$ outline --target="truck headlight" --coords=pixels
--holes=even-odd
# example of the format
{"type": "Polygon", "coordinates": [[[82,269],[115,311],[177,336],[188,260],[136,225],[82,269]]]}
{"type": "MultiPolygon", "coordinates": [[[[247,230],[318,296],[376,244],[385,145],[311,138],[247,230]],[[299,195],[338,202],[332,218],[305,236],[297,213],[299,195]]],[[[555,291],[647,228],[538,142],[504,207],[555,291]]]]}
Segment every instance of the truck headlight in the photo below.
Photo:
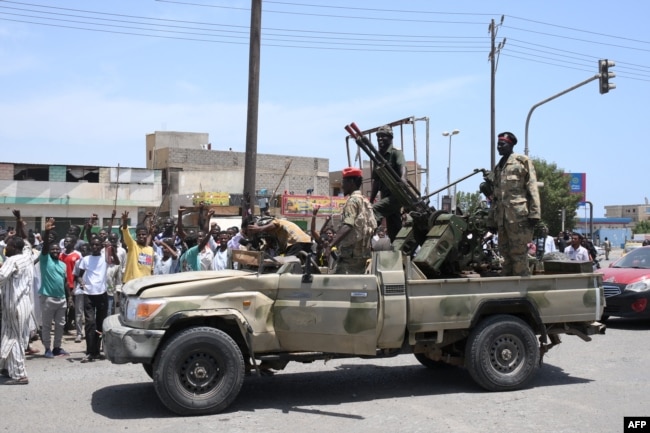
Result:
{"type": "Polygon", "coordinates": [[[167,301],[160,299],[150,299],[130,298],[127,303],[125,310],[126,320],[135,321],[144,321],[153,317],[166,305],[167,301]]]}
{"type": "Polygon", "coordinates": [[[629,284],[625,287],[625,291],[636,292],[642,292],[650,290],[650,286],[649,281],[644,279],[644,280],[629,284]]]}

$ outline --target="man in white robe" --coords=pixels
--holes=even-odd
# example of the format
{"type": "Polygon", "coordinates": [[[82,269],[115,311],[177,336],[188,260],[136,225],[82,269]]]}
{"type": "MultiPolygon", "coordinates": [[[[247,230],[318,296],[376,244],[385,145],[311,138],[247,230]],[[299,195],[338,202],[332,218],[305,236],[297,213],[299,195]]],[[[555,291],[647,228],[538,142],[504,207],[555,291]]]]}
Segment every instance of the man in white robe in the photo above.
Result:
{"type": "Polygon", "coordinates": [[[2,317],[0,353],[0,369],[3,375],[10,378],[3,383],[9,385],[16,385],[29,384],[25,368],[25,350],[28,346],[30,334],[30,322],[32,315],[32,303],[30,297],[34,276],[34,264],[30,254],[22,254],[25,243],[23,239],[17,236],[7,238],[5,251],[6,259],[0,268],[0,295],[2,299],[2,317]]]}

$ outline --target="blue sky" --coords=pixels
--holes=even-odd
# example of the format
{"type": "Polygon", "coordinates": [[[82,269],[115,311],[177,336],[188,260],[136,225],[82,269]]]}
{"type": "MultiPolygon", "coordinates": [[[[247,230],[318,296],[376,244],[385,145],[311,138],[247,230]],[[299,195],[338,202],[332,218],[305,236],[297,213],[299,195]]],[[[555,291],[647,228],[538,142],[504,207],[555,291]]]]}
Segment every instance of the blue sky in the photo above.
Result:
{"type": "MultiPolygon", "coordinates": [[[[496,80],[496,130],[514,132],[520,140],[514,151],[524,153],[525,121],[531,106],[595,75],[599,58],[616,60],[616,89],[601,96],[596,80],[534,110],[529,127],[529,155],[554,163],[567,172],[587,173],[587,199],[593,203],[595,217],[604,216],[604,205],[644,203],[649,194],[645,173],[650,123],[645,108],[650,95],[650,36],[646,29],[650,5],[639,1],[469,1],[299,0],[283,2],[263,1],[258,153],[329,157],[331,171],[347,166],[344,125],[354,120],[364,129],[412,116],[429,118],[430,192],[446,184],[449,140],[440,133],[457,128],[461,132],[452,138],[451,179],[490,166],[490,77],[488,25],[493,18],[498,25],[497,42],[506,41],[499,58],[496,80]]],[[[214,149],[245,151],[250,0],[62,0],[0,1],[0,139],[3,161],[17,162],[145,167],[145,135],[155,131],[208,132],[214,149]]],[[[418,162],[424,165],[426,130],[422,121],[416,130],[418,162]]],[[[475,192],[480,181],[477,176],[459,184],[459,190],[475,192]]],[[[405,131],[407,159],[414,159],[410,130],[405,131]]]]}

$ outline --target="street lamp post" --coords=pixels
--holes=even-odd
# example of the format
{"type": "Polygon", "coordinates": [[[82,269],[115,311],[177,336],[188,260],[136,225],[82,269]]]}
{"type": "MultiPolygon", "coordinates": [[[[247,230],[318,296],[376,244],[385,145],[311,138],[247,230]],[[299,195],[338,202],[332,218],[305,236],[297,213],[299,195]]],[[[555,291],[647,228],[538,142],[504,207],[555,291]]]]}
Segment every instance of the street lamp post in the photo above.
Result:
{"type": "MultiPolygon", "coordinates": [[[[450,174],[451,166],[451,147],[452,137],[460,132],[458,129],[455,129],[450,132],[446,131],[443,132],[442,135],[449,138],[448,162],[447,173],[447,182],[449,186],[451,183],[451,178],[450,174]]],[[[455,197],[455,193],[452,197],[451,190],[451,185],[448,188],[448,195],[451,200],[451,212],[454,212],[455,205],[454,201],[455,197]]]]}

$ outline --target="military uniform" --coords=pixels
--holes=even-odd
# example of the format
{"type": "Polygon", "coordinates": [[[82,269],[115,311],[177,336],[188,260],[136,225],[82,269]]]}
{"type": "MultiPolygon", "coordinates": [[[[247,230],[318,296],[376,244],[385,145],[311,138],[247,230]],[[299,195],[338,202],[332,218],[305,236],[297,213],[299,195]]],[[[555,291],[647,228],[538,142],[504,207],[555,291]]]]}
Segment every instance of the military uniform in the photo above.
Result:
{"type": "MultiPolygon", "coordinates": [[[[374,203],[373,208],[374,215],[376,220],[380,221],[384,218],[386,218],[387,233],[392,242],[401,228],[401,203],[391,193],[390,189],[382,184],[380,184],[379,190],[381,194],[381,199],[374,203]]],[[[405,164],[405,159],[402,151],[391,147],[387,152],[382,155],[397,174],[401,173],[402,168],[405,164]]],[[[381,182],[373,171],[372,177],[373,181],[381,182]]]]}
{"type": "Polygon", "coordinates": [[[338,246],[339,256],[336,265],[336,274],[364,274],[367,261],[371,256],[371,240],[377,225],[372,208],[368,200],[366,200],[359,190],[355,190],[349,197],[342,210],[342,224],[348,225],[352,228],[352,232],[344,238],[338,246]]]}
{"type": "MultiPolygon", "coordinates": [[[[373,204],[373,210],[375,218],[378,224],[384,217],[386,220],[387,235],[393,242],[402,226],[401,213],[401,204],[391,191],[381,180],[374,170],[372,174],[373,191],[372,200],[377,191],[381,194],[381,199],[373,204]]],[[[377,136],[379,143],[379,149],[383,157],[395,173],[401,177],[405,164],[405,158],[402,151],[393,147],[392,142],[393,136],[392,129],[389,125],[385,125],[377,129],[377,136]],[[389,141],[385,141],[383,145],[380,136],[391,137],[389,141]]]]}
{"type": "Polygon", "coordinates": [[[530,275],[527,256],[527,243],[533,239],[533,229],[529,219],[539,220],[541,216],[540,201],[535,170],[532,162],[527,156],[512,153],[506,159],[505,155],[495,169],[493,202],[494,212],[499,238],[499,250],[504,259],[503,275],[512,275],[525,276],[530,275]]]}

